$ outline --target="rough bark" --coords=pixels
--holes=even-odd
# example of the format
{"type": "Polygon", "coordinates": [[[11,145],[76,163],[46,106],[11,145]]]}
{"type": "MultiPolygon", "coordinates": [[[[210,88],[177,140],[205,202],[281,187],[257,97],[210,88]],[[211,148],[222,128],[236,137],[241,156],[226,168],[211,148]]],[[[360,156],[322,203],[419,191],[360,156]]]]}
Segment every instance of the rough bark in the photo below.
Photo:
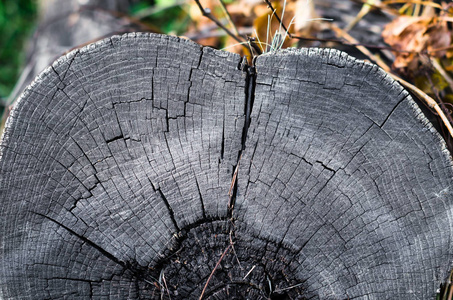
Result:
{"type": "Polygon", "coordinates": [[[130,34],[105,40],[67,54],[42,73],[24,93],[10,117],[1,145],[0,169],[1,233],[0,297],[7,299],[158,299],[162,298],[181,299],[243,299],[430,299],[450,268],[452,224],[451,202],[452,164],[443,142],[405,91],[375,66],[354,59],[339,51],[314,49],[291,50],[259,56],[255,69],[244,65],[238,55],[202,47],[183,39],[149,34],[130,34]]]}

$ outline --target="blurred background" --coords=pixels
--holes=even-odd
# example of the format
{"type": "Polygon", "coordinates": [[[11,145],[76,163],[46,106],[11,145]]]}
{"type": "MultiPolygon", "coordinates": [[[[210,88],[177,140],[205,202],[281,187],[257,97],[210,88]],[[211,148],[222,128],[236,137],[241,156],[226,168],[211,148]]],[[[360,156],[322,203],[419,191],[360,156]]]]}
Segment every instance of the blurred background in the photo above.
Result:
{"type": "Polygon", "coordinates": [[[19,76],[21,69],[24,65],[25,61],[25,47],[27,40],[31,35],[37,20],[38,5],[36,0],[1,0],[0,5],[0,92],[0,96],[3,104],[11,92],[19,76]]]}
{"type": "MultiPolygon", "coordinates": [[[[453,123],[451,115],[453,99],[453,49],[452,44],[453,4],[449,1],[389,0],[279,0],[119,0],[0,0],[0,112],[3,124],[16,100],[33,78],[59,57],[73,49],[112,35],[136,31],[143,31],[175,35],[190,39],[200,44],[246,55],[251,63],[251,58],[265,52],[271,52],[288,47],[327,47],[340,49],[356,57],[377,63],[385,70],[406,79],[437,104],[444,113],[449,122],[453,123]]],[[[437,122],[438,128],[452,150],[453,144],[445,120],[437,122]]],[[[436,122],[438,113],[422,100],[421,105],[428,114],[432,112],[431,120],[436,122]]],[[[423,100],[424,96],[415,92],[415,96],[423,100]]]]}

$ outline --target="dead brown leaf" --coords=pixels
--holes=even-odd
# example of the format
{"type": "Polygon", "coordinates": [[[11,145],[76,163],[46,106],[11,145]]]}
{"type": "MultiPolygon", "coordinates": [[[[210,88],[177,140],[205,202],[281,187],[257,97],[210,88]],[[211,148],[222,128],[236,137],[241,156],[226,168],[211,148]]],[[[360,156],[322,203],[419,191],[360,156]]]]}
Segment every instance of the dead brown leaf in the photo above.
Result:
{"type": "Polygon", "coordinates": [[[420,65],[425,65],[429,59],[424,58],[422,54],[428,54],[434,57],[441,57],[445,55],[447,51],[438,51],[436,50],[450,47],[452,40],[452,33],[448,27],[447,22],[436,16],[421,16],[417,17],[409,16],[400,16],[386,26],[382,34],[384,41],[397,51],[395,52],[396,58],[393,64],[394,68],[405,68],[406,71],[415,72],[420,68],[420,65]]]}

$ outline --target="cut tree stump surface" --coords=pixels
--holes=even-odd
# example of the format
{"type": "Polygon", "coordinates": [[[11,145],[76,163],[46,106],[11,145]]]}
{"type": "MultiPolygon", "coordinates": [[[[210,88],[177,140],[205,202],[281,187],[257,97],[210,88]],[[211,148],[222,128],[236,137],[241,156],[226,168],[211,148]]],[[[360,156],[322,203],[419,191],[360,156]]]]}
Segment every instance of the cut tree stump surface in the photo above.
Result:
{"type": "Polygon", "coordinates": [[[405,90],[379,68],[332,49],[286,50],[256,58],[256,73],[238,55],[202,47],[185,39],[151,34],[119,35],[74,51],[56,61],[27,88],[11,114],[1,143],[0,172],[1,229],[0,299],[200,299],[358,299],[432,299],[440,282],[447,276],[452,266],[452,162],[443,141],[405,90]]]}

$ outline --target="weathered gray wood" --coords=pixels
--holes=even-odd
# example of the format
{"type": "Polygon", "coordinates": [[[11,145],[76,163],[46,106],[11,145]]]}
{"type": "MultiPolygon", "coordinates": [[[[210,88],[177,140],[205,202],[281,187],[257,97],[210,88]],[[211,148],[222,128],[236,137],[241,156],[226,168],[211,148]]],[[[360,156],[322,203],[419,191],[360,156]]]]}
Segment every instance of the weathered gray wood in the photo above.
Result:
{"type": "Polygon", "coordinates": [[[303,282],[302,291],[307,298],[338,299],[434,299],[436,289],[451,267],[452,183],[453,176],[451,159],[439,135],[427,121],[407,92],[376,66],[359,61],[336,50],[303,49],[295,51],[283,51],[275,55],[263,55],[257,59],[258,74],[252,120],[245,151],[240,164],[239,194],[236,210],[243,231],[256,230],[256,234],[291,249],[294,282],[303,282]]]}
{"type": "Polygon", "coordinates": [[[2,145],[0,197],[4,206],[2,213],[2,259],[0,283],[5,298],[30,299],[57,298],[72,295],[86,298],[104,293],[124,300],[130,284],[129,264],[146,269],[158,261],[167,246],[172,246],[171,237],[183,228],[200,220],[218,218],[226,215],[228,199],[224,192],[229,190],[231,175],[241,146],[244,82],[238,66],[242,59],[237,55],[201,47],[191,42],[166,36],[142,34],[114,37],[73,52],[59,60],[36,80],[19,101],[9,121],[2,145]]]}
{"type": "Polygon", "coordinates": [[[191,42],[172,37],[148,34],[131,34],[111,38],[75,51],[60,59],[38,77],[22,96],[10,118],[1,144],[0,171],[1,230],[0,299],[161,299],[197,299],[204,292],[202,299],[265,298],[309,299],[430,299],[450,269],[452,222],[451,203],[452,164],[443,142],[404,90],[375,66],[354,59],[336,50],[302,49],[264,55],[258,58],[256,83],[240,69],[242,59],[237,55],[201,47],[191,42]],[[254,100],[245,148],[242,144],[248,100],[254,100]],[[229,210],[231,190],[235,208],[229,210]]]}

